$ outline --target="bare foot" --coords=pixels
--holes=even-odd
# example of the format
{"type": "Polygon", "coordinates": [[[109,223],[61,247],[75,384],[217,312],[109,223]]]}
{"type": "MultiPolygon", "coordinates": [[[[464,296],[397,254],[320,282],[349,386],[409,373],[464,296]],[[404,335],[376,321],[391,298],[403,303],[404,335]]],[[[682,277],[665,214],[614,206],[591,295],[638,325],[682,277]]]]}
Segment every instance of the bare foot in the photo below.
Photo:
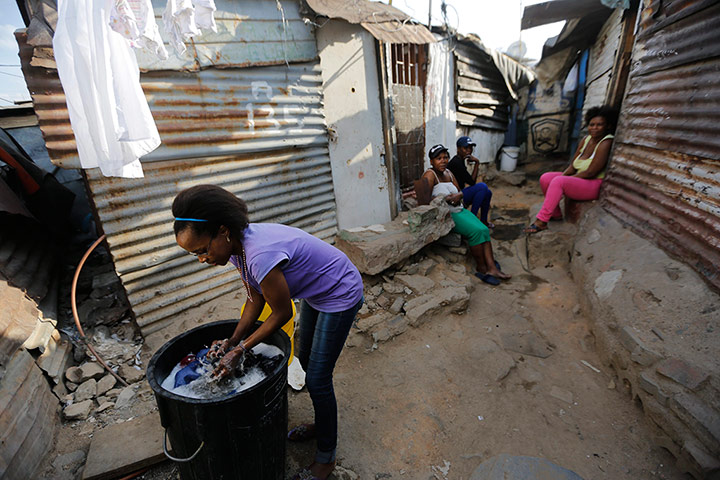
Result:
{"type": "Polygon", "coordinates": [[[494,269],[488,269],[487,273],[496,277],[502,280],[508,280],[512,278],[512,275],[508,274],[505,273],[496,268],[492,268],[494,269]]]}

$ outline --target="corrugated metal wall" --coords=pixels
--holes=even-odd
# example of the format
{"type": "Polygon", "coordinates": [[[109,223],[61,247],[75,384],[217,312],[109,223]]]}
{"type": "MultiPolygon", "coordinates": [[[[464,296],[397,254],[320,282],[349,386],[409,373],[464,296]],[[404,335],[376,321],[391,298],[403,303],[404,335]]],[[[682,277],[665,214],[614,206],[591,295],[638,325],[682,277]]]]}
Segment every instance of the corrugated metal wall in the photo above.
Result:
{"type": "Polygon", "coordinates": [[[36,472],[54,442],[54,434],[59,422],[57,398],[52,394],[50,386],[42,371],[36,364],[33,357],[22,345],[32,335],[39,323],[40,314],[35,303],[26,297],[19,289],[11,287],[2,279],[0,279],[0,340],[0,368],[2,375],[0,386],[0,478],[15,479],[36,478],[36,472]]]}
{"type": "Polygon", "coordinates": [[[209,69],[193,74],[177,72],[160,72],[143,75],[143,85],[164,144],[144,160],[145,179],[123,179],[102,177],[97,170],[88,171],[89,186],[111,248],[117,271],[126,289],[138,323],[145,334],[158,329],[176,313],[238,288],[240,279],[234,269],[202,265],[176,245],[172,229],[171,202],[180,190],[199,183],[219,185],[246,199],[253,222],[277,222],[299,227],[324,239],[330,239],[336,232],[335,205],[326,133],[322,108],[321,79],[318,64],[293,64],[288,67],[282,66],[241,69],[209,69]]]}
{"type": "MultiPolygon", "coordinates": [[[[312,30],[300,20],[297,2],[281,1],[286,22],[309,33],[313,42],[305,42],[307,52],[288,58],[291,62],[309,56],[313,61],[287,64],[277,56],[278,48],[294,48],[291,44],[302,36],[296,32],[295,40],[282,33],[288,44],[272,36],[255,36],[257,55],[251,63],[273,63],[281,65],[234,68],[236,58],[246,47],[243,38],[259,28],[284,30],[277,1],[265,0],[258,2],[219,2],[219,34],[231,36],[215,43],[212,57],[215,66],[197,72],[161,70],[141,74],[141,82],[162,139],[162,146],[142,159],[145,179],[104,178],[96,169],[87,171],[89,188],[120,276],[141,329],[145,335],[162,327],[177,313],[240,287],[238,272],[226,267],[211,268],[200,264],[175,244],[170,207],[174,196],[184,188],[201,183],[218,184],[246,199],[253,222],[276,222],[296,226],[329,241],[336,232],[335,203],[322,102],[322,81],[312,30]],[[233,14],[225,23],[223,11],[243,10],[243,14],[233,14]]],[[[34,103],[52,162],[69,169],[80,166],[63,92],[55,70],[30,66],[34,48],[19,34],[23,69],[34,103]]]]}
{"type": "Polygon", "coordinates": [[[488,55],[469,45],[460,44],[455,47],[456,73],[457,119],[458,125],[506,131],[508,122],[508,102],[509,94],[503,78],[492,60],[488,55]]]}
{"type": "Polygon", "coordinates": [[[633,54],[633,66],[622,110],[610,168],[601,199],[608,210],[672,254],[684,260],[716,287],[720,287],[720,82],[720,2],[707,2],[654,0],[644,9],[633,54]]]}
{"type": "Polygon", "coordinates": [[[617,8],[611,15],[603,26],[593,46],[590,50],[585,96],[582,115],[584,120],[586,111],[590,108],[603,105],[606,101],[607,92],[613,72],[613,68],[622,30],[623,9],[617,8]]]}

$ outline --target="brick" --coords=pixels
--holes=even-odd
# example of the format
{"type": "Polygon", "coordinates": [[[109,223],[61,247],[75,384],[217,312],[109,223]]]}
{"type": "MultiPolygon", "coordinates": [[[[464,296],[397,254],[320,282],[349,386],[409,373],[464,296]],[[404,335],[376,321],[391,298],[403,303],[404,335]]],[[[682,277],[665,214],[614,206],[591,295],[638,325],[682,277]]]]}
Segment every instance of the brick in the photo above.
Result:
{"type": "Polygon", "coordinates": [[[711,450],[716,449],[720,449],[720,415],[713,409],[699,399],[694,395],[686,393],[679,393],[672,397],[670,404],[671,408],[683,422],[687,424],[703,443],[712,445],[711,450]]]}
{"type": "Polygon", "coordinates": [[[709,375],[698,367],[690,364],[678,358],[670,358],[664,360],[657,366],[656,371],[660,374],[673,380],[679,384],[693,391],[697,391],[708,379],[709,375]]]}
{"type": "Polygon", "coordinates": [[[631,359],[635,362],[643,366],[648,366],[652,365],[657,362],[664,357],[659,353],[646,347],[644,344],[640,343],[632,352],[631,359]]]}
{"type": "Polygon", "coordinates": [[[641,388],[645,391],[653,396],[661,405],[667,406],[669,401],[669,395],[662,391],[658,382],[653,378],[646,372],[642,372],[638,377],[638,383],[641,388]]]}

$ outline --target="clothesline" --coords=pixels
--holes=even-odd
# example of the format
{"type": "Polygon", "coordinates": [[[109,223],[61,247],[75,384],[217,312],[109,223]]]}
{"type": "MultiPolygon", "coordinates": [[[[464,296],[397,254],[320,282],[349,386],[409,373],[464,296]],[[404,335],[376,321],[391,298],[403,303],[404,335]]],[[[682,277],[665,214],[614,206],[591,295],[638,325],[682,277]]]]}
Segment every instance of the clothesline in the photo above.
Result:
{"type": "MultiPolygon", "coordinates": [[[[69,116],[82,168],[99,168],[103,175],[130,178],[143,177],[140,158],[160,146],[159,134],[140,84],[139,69],[133,48],[147,49],[163,61],[169,58],[156,22],[151,0],[58,0],[58,22],[53,41],[53,46],[59,77],[65,93],[69,116]]],[[[173,48],[181,55],[186,51],[185,42],[205,31],[217,32],[214,16],[216,8],[213,0],[168,0],[163,15],[163,24],[173,48]]]]}

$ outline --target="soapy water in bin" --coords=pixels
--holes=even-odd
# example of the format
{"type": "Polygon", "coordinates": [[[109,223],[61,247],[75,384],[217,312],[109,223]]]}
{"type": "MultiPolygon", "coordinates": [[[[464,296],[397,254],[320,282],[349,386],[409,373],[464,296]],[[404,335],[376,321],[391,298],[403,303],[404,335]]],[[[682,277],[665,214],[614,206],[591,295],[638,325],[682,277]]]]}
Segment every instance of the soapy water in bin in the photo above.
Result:
{"type": "Polygon", "coordinates": [[[234,373],[222,379],[217,379],[212,374],[217,364],[219,359],[211,360],[206,357],[207,349],[203,349],[197,352],[197,357],[192,352],[178,363],[169,374],[161,383],[162,388],[177,395],[195,399],[220,399],[247,389],[257,384],[270,375],[280,362],[284,361],[284,355],[281,349],[272,345],[261,343],[251,349],[251,354],[244,354],[234,373]]]}

